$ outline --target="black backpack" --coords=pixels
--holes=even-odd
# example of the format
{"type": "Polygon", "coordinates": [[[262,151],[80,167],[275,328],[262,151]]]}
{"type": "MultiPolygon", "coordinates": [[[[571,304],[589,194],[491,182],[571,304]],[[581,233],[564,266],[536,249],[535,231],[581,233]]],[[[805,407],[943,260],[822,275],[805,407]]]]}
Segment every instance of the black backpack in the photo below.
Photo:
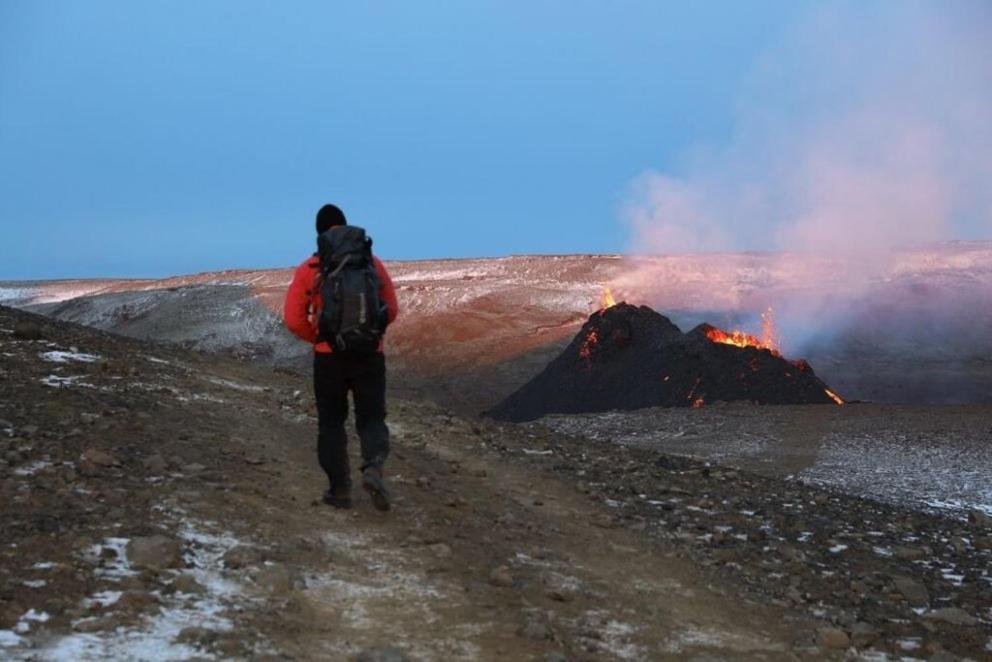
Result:
{"type": "Polygon", "coordinates": [[[372,255],[372,240],[368,238],[364,229],[354,226],[334,226],[318,236],[318,253],[320,264],[320,279],[319,290],[323,301],[318,321],[319,339],[328,342],[335,352],[373,353],[377,351],[387,323],[387,310],[379,295],[380,283],[372,255]]]}

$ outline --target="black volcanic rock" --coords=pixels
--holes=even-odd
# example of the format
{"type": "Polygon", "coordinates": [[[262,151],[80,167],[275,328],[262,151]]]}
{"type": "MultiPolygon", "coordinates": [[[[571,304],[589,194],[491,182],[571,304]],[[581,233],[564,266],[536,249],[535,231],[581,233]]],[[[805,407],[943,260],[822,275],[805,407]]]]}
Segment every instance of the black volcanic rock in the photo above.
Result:
{"type": "Polygon", "coordinates": [[[647,307],[621,303],[593,314],[567,348],[538,375],[487,413],[493,418],[510,421],[527,421],[552,413],[576,413],[635,409],[658,406],[699,406],[718,401],[748,401],[758,404],[834,404],[824,384],[805,361],[792,362],[767,349],[738,346],[713,342],[706,336],[711,326],[703,324],[684,335],[669,319],[647,307]]]}

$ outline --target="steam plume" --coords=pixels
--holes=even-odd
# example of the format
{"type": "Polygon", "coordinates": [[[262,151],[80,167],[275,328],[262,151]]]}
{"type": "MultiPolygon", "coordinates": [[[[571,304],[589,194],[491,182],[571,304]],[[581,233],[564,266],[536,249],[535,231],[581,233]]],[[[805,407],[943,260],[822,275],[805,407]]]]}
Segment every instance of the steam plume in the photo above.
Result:
{"type": "Polygon", "coordinates": [[[633,231],[632,252],[658,254],[750,249],[811,251],[871,258],[871,264],[894,249],[947,239],[984,237],[992,228],[992,88],[992,5],[985,2],[930,3],[914,2],[858,3],[836,5],[812,12],[758,62],[742,91],[736,135],[728,145],[700,147],[669,172],[646,172],[633,183],[623,212],[633,231]]]}
{"type": "Polygon", "coordinates": [[[619,293],[666,310],[683,309],[730,311],[753,320],[766,305],[774,305],[784,328],[784,350],[800,353],[825,333],[841,336],[885,305],[887,324],[912,309],[912,331],[942,327],[935,320],[956,316],[988,298],[988,278],[954,292],[953,303],[944,291],[927,293],[913,284],[884,285],[910,272],[918,275],[932,256],[924,247],[949,239],[978,239],[992,236],[992,29],[992,3],[968,0],[954,3],[912,2],[833,3],[811,10],[759,59],[742,88],[733,138],[721,145],[698,145],[670,169],[644,172],[631,185],[621,213],[631,229],[631,271],[615,285],[619,293]],[[757,250],[782,252],[775,256],[742,258],[715,274],[702,257],[640,259],[636,256],[757,250]],[[658,285],[678,279],[689,297],[658,285]],[[687,266],[708,272],[695,279],[684,274],[687,266]],[[900,310],[889,293],[897,291],[904,305],[900,310]]]}

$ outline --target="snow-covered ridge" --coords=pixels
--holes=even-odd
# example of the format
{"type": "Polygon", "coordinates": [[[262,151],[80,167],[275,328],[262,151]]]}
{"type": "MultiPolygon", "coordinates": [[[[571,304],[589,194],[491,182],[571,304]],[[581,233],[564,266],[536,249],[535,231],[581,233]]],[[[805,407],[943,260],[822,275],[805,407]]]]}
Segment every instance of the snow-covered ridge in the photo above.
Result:
{"type": "MultiPolygon", "coordinates": [[[[584,255],[540,256],[520,256],[412,261],[386,261],[394,281],[403,289],[419,285],[449,285],[468,295],[478,289],[526,286],[535,289],[551,286],[582,290],[613,283],[633,297],[651,291],[700,287],[718,303],[728,287],[813,287],[847,279],[854,268],[859,279],[875,280],[953,278],[992,285],[992,242],[952,242],[893,254],[883,265],[873,262],[867,272],[848,258],[824,255],[791,253],[732,253],[655,256],[584,255]]],[[[92,279],[54,281],[0,282],[0,303],[17,306],[64,301],[82,296],[155,290],[196,285],[247,286],[257,293],[283,290],[291,280],[293,268],[258,270],[228,270],[157,279],[108,280],[92,279]]]]}

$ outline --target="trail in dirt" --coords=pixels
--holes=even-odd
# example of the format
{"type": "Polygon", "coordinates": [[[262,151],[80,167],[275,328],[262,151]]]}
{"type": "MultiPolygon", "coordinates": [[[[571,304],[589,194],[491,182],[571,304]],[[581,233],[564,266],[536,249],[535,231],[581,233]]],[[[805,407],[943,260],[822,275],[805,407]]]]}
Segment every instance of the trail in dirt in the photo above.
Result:
{"type": "MultiPolygon", "coordinates": [[[[428,659],[528,659],[559,651],[571,656],[634,659],[657,659],[705,652],[723,657],[785,657],[809,634],[809,627],[791,623],[781,610],[754,604],[742,615],[739,599],[707,586],[688,563],[665,554],[615,526],[609,512],[548,475],[499,460],[469,424],[414,404],[403,404],[394,418],[395,448],[391,469],[398,498],[393,512],[383,518],[362,501],[354,514],[317,507],[289,513],[272,511],[287,540],[320,532],[315,551],[298,555],[295,561],[317,573],[306,592],[300,632],[280,641],[282,618],[268,622],[265,634],[281,648],[302,657],[342,653],[342,639],[358,649],[391,644],[428,659]]],[[[313,495],[321,479],[314,470],[305,470],[306,480],[288,479],[282,487],[298,503],[313,495]]],[[[296,449],[288,462],[297,466],[313,466],[309,451],[296,449]]]]}

